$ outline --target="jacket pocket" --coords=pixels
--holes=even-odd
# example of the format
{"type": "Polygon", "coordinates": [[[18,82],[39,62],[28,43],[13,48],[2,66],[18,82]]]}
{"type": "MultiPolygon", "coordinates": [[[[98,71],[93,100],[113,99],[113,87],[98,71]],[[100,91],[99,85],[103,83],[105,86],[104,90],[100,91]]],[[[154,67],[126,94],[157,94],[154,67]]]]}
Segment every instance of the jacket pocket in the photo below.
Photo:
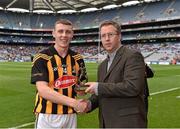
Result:
{"type": "Polygon", "coordinates": [[[136,107],[132,107],[134,108],[127,108],[121,109],[118,111],[118,115],[123,116],[129,115],[136,114],[140,113],[140,110],[136,107]]]}

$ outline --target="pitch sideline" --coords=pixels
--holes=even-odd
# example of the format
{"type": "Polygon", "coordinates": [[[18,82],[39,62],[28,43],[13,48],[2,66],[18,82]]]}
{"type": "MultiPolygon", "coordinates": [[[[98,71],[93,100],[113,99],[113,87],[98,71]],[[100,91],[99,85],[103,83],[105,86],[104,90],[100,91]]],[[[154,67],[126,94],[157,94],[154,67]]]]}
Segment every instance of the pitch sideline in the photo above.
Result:
{"type": "Polygon", "coordinates": [[[10,129],[15,129],[25,127],[31,125],[35,124],[33,123],[35,122],[31,122],[29,123],[23,124],[15,127],[7,128],[10,129]]]}
{"type": "MultiPolygon", "coordinates": [[[[172,88],[170,89],[157,92],[151,93],[150,96],[151,96],[164,93],[176,90],[180,89],[180,87],[175,87],[177,88],[172,88]]],[[[33,123],[35,122],[31,122],[29,123],[23,124],[15,127],[7,128],[10,129],[15,129],[25,127],[31,125],[35,124],[33,123]]]]}
{"type": "Polygon", "coordinates": [[[168,92],[180,89],[180,87],[175,87],[177,88],[173,88],[166,90],[160,91],[158,92],[150,93],[150,97],[151,96],[159,94],[168,92]]]}

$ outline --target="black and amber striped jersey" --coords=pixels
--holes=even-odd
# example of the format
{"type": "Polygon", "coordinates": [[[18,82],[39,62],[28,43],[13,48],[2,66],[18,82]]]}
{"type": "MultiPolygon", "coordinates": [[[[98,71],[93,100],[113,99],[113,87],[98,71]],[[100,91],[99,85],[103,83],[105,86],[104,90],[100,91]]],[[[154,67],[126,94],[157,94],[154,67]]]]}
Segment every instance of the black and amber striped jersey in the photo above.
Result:
{"type": "MultiPolygon", "coordinates": [[[[32,65],[31,82],[33,84],[34,84],[38,81],[44,81],[48,82],[48,86],[52,89],[59,93],[69,97],[74,98],[76,97],[76,92],[74,91],[75,85],[77,81],[77,77],[80,65],[80,64],[85,66],[82,56],[78,53],[75,52],[70,49],[68,50],[68,54],[63,58],[59,56],[53,45],[47,49],[42,51],[34,56],[32,65]]],[[[75,111],[70,107],[64,105],[53,103],[39,96],[38,91],[36,95],[36,96],[34,112],[42,113],[55,114],[66,114],[75,113],[75,111]]]]}

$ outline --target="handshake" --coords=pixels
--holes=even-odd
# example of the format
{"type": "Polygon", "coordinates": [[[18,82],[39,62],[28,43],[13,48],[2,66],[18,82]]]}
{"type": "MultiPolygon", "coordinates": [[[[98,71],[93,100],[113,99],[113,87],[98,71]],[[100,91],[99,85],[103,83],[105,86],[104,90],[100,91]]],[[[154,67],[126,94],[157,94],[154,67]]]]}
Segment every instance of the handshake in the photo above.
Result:
{"type": "Polygon", "coordinates": [[[80,100],[76,100],[76,102],[74,106],[74,110],[78,113],[82,113],[80,114],[85,113],[91,110],[91,102],[89,100],[83,99],[78,99],[80,100]]]}
{"type": "MultiPolygon", "coordinates": [[[[76,100],[74,105],[73,106],[74,110],[78,113],[85,113],[91,110],[91,104],[90,100],[82,99],[78,99],[80,100],[76,100]]],[[[98,84],[97,82],[88,82],[84,84],[88,86],[87,87],[84,92],[86,93],[95,94],[97,91],[96,92],[98,84]]]]}

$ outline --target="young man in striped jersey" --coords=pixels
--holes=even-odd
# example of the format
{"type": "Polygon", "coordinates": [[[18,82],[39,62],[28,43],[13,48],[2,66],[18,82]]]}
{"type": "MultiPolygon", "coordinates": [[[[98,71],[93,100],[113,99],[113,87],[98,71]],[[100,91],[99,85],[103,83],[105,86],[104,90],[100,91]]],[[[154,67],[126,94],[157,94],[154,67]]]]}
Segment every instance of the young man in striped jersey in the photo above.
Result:
{"type": "Polygon", "coordinates": [[[82,100],[76,100],[76,92],[74,91],[75,85],[78,79],[77,75],[80,68],[80,64],[85,66],[84,62],[81,55],[69,49],[69,44],[72,39],[73,35],[73,26],[71,22],[67,20],[61,19],[56,22],[53,30],[52,34],[55,39],[55,44],[47,49],[40,52],[40,53],[36,54],[33,60],[32,68],[31,83],[36,85],[37,91],[34,111],[37,117],[36,122],[36,128],[77,128],[77,120],[76,111],[82,112],[86,108],[87,104],[84,102],[79,103],[82,100]]]}

